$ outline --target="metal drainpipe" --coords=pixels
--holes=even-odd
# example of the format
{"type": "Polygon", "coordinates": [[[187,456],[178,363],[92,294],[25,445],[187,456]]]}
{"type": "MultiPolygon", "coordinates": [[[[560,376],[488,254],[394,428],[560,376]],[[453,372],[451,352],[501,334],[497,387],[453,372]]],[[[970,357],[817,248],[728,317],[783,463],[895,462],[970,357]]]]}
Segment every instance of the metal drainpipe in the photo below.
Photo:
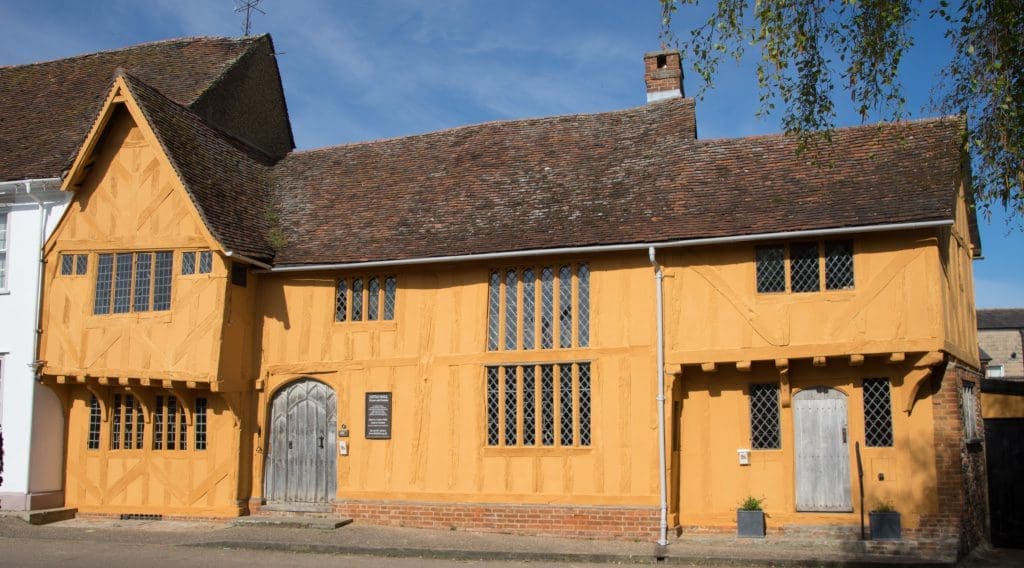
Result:
{"type": "Polygon", "coordinates": [[[664,339],[663,316],[663,271],[656,259],[656,249],[652,245],[648,250],[649,260],[655,271],[656,297],[657,343],[657,353],[658,385],[657,389],[658,427],[660,500],[660,508],[659,545],[664,546],[668,544],[667,537],[667,493],[665,425],[665,406],[664,339]]]}
{"type": "MultiPolygon", "coordinates": [[[[25,181],[26,194],[39,206],[39,237],[38,248],[39,260],[35,304],[35,325],[32,355],[32,360],[29,365],[33,372],[34,379],[38,379],[41,367],[38,360],[38,352],[40,344],[41,330],[41,305],[44,267],[45,259],[43,249],[45,242],[46,214],[46,207],[42,200],[31,192],[31,181],[25,181]]],[[[29,459],[29,467],[27,468],[26,492],[30,497],[32,493],[31,453],[29,459]]],[[[28,409],[30,429],[34,421],[35,399],[34,393],[28,409]]],[[[45,191],[45,181],[43,187],[45,191]]]]}

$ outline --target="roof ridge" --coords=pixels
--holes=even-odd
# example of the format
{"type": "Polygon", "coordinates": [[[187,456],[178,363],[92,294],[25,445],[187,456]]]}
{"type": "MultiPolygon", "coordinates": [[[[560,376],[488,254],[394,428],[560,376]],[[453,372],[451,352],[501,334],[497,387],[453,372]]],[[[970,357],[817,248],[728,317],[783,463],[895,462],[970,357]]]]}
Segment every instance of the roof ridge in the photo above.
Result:
{"type": "Polygon", "coordinates": [[[605,116],[630,113],[651,109],[653,105],[666,105],[681,102],[695,104],[695,99],[686,97],[667,100],[634,107],[585,113],[574,113],[537,117],[533,117],[514,119],[497,119],[477,123],[461,125],[425,132],[337,144],[314,148],[294,150],[287,155],[306,154],[344,148],[349,148],[367,145],[452,133],[457,131],[503,124],[519,124],[540,123],[571,118],[605,116]]]}
{"type": "MultiPolygon", "coordinates": [[[[942,116],[922,117],[904,120],[890,121],[879,121],[871,123],[841,126],[835,127],[832,131],[846,132],[876,128],[881,129],[891,127],[916,125],[928,123],[958,122],[962,120],[961,115],[940,115],[942,116]]],[[[713,142],[747,140],[755,140],[787,137],[790,134],[783,132],[775,132],[771,133],[757,134],[734,137],[722,137],[698,139],[698,142],[713,142]]]]}
{"type": "Polygon", "coordinates": [[[257,154],[254,158],[264,160],[270,164],[276,163],[277,159],[249,142],[225,131],[218,126],[209,122],[188,106],[182,105],[171,99],[159,90],[125,69],[119,67],[115,70],[114,77],[123,76],[153,92],[166,102],[191,115],[205,127],[209,129],[229,143],[236,146],[240,151],[257,154]]]}
{"type": "Polygon", "coordinates": [[[68,61],[96,56],[128,51],[136,49],[174,43],[191,43],[200,41],[221,40],[243,43],[255,41],[269,34],[264,34],[259,36],[232,37],[228,36],[190,36],[150,41],[116,48],[85,53],[52,59],[12,65],[0,65],[0,70],[38,66],[64,61],[68,61]]]}

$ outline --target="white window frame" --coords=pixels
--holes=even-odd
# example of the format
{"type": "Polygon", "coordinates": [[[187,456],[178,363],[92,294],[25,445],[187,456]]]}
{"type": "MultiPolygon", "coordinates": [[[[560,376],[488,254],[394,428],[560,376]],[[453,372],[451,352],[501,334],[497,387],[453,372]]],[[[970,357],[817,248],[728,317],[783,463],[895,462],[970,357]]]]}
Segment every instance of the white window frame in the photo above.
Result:
{"type": "Polygon", "coordinates": [[[11,236],[10,207],[5,204],[0,204],[0,217],[3,221],[4,231],[4,238],[0,243],[0,294],[4,294],[9,293],[10,272],[9,267],[9,256],[11,236]]]}
{"type": "Polygon", "coordinates": [[[1005,377],[1005,369],[1003,365],[1000,364],[996,365],[988,365],[986,369],[986,378],[1001,378],[1005,377]]]}

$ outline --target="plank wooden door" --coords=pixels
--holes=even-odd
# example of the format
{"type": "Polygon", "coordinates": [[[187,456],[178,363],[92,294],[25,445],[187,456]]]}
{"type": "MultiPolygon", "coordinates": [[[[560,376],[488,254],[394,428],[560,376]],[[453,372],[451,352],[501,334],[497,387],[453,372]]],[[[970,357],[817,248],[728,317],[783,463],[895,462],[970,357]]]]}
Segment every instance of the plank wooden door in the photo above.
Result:
{"type": "Polygon", "coordinates": [[[1024,548],[1024,485],[1020,481],[1024,476],[1024,446],[1021,442],[1024,437],[1024,419],[1020,418],[984,419],[987,466],[989,507],[992,543],[998,546],[1024,548]]]}
{"type": "Polygon", "coordinates": [[[796,466],[796,511],[814,511],[845,512],[852,511],[849,448],[847,430],[847,403],[845,394],[834,389],[819,387],[801,391],[793,396],[794,438],[796,466]]]}
{"type": "Polygon", "coordinates": [[[271,405],[271,432],[267,456],[264,495],[268,503],[329,503],[335,497],[337,481],[336,439],[337,405],[335,392],[325,384],[311,379],[302,379],[291,384],[276,394],[271,405]]]}

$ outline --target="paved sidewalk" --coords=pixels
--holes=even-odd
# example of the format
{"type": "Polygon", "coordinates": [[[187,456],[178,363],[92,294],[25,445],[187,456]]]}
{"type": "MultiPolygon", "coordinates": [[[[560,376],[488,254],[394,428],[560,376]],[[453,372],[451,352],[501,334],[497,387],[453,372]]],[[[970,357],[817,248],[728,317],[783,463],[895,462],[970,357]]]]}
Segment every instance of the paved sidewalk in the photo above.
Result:
{"type": "MultiPolygon", "coordinates": [[[[778,539],[748,540],[725,535],[691,536],[675,540],[661,552],[651,543],[583,540],[385,527],[356,523],[333,530],[248,526],[232,526],[227,522],[189,521],[126,521],[80,518],[42,526],[31,526],[18,519],[0,519],[0,536],[23,542],[53,540],[165,545],[219,549],[258,550],[399,558],[429,558],[454,561],[506,561],[645,564],[658,562],[655,554],[662,553],[666,564],[700,566],[871,566],[905,564],[899,557],[868,555],[838,543],[778,539]]],[[[988,556],[969,566],[999,566],[1005,557],[1008,562],[1024,562],[1024,554],[1005,556],[1002,552],[989,549],[988,556]]],[[[910,563],[916,567],[930,564],[910,563]]]]}

